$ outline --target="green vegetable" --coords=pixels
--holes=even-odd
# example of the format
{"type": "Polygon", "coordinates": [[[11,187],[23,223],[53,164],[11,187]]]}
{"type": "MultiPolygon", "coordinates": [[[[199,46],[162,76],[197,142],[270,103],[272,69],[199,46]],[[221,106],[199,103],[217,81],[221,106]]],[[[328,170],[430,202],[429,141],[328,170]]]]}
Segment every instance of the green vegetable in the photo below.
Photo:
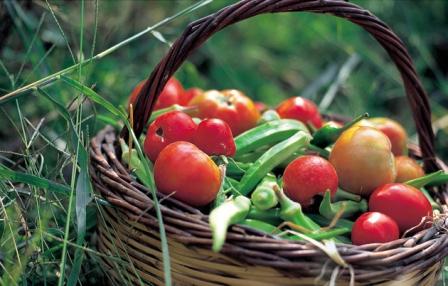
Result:
{"type": "Polygon", "coordinates": [[[215,208],[221,205],[226,199],[226,188],[225,183],[226,175],[225,177],[227,165],[223,164],[219,166],[221,177],[221,182],[220,187],[217,194],[213,204],[214,208],[215,208]]]}
{"type": "Polygon", "coordinates": [[[244,220],[248,214],[250,209],[251,203],[249,199],[243,196],[239,196],[228,200],[223,203],[218,207],[212,210],[209,216],[209,223],[212,233],[213,240],[212,249],[215,252],[219,252],[224,244],[226,238],[227,230],[230,225],[238,223],[244,220]]]}
{"type": "Polygon", "coordinates": [[[265,232],[269,234],[276,234],[280,233],[280,230],[275,226],[271,224],[267,223],[263,221],[252,219],[245,219],[245,220],[239,223],[239,224],[243,225],[248,226],[257,230],[259,230],[265,232]]]}
{"type": "Polygon", "coordinates": [[[251,208],[247,217],[249,219],[251,219],[263,221],[270,224],[277,225],[279,224],[283,221],[280,217],[280,210],[281,209],[277,208],[266,210],[259,210],[255,208],[251,208]]]}
{"type": "Polygon", "coordinates": [[[252,164],[253,163],[248,163],[238,162],[234,160],[231,158],[226,158],[228,159],[228,163],[226,173],[227,176],[237,179],[240,179],[250,167],[252,164]]]}
{"type": "Polygon", "coordinates": [[[425,188],[420,188],[421,192],[423,193],[430,203],[433,209],[436,209],[440,211],[442,210],[441,205],[436,202],[425,188]]]}
{"type": "Polygon", "coordinates": [[[412,186],[418,189],[419,189],[427,185],[431,185],[431,186],[444,184],[448,182],[448,173],[445,173],[445,172],[441,170],[436,172],[426,175],[422,177],[418,178],[405,182],[405,184],[412,186]]]}
{"type": "Polygon", "coordinates": [[[236,152],[234,158],[239,161],[241,156],[247,153],[252,152],[266,145],[270,146],[286,139],[293,135],[299,131],[309,133],[305,125],[297,120],[287,119],[270,121],[251,129],[239,135],[235,138],[236,152]]]}
{"type": "Polygon", "coordinates": [[[149,120],[149,123],[153,122],[156,119],[160,116],[169,112],[174,111],[181,111],[190,115],[192,115],[195,110],[196,112],[197,108],[198,107],[194,106],[186,107],[178,105],[179,104],[175,104],[168,107],[154,111],[154,113],[153,111],[149,120]]]}
{"type": "Polygon", "coordinates": [[[343,132],[351,127],[361,120],[368,117],[368,113],[359,116],[342,127],[339,127],[333,124],[329,123],[326,124],[315,132],[313,135],[313,139],[310,143],[318,147],[324,148],[334,143],[343,132]]]}
{"type": "Polygon", "coordinates": [[[291,222],[298,226],[302,227],[312,232],[316,232],[320,230],[320,226],[305,215],[302,211],[301,205],[298,203],[293,201],[287,197],[281,189],[275,187],[275,191],[277,195],[278,200],[280,204],[280,218],[287,222],[291,222]]]}
{"type": "Polygon", "coordinates": [[[244,195],[248,195],[258,183],[267,173],[271,171],[295,152],[305,147],[309,144],[311,137],[307,132],[299,131],[288,139],[277,144],[272,147],[257,160],[254,163],[246,172],[242,178],[238,190],[244,195]]]}
{"type": "Polygon", "coordinates": [[[324,217],[330,219],[334,218],[337,214],[344,218],[349,217],[358,212],[363,212],[367,211],[368,206],[366,200],[362,199],[361,201],[357,202],[351,201],[349,200],[332,203],[331,200],[331,195],[330,191],[326,191],[323,199],[320,205],[319,209],[319,213],[324,217]]]}
{"type": "Polygon", "coordinates": [[[122,152],[122,159],[134,172],[137,176],[140,181],[144,183],[144,185],[149,186],[150,186],[149,178],[146,176],[146,172],[144,169],[143,165],[138,156],[138,152],[134,149],[130,149],[122,138],[119,138],[119,140],[122,152]]]}
{"type": "Polygon", "coordinates": [[[348,192],[338,188],[334,198],[335,201],[348,200],[356,201],[358,202],[362,200],[362,197],[359,195],[348,192]]]}
{"type": "MultiPolygon", "coordinates": [[[[334,238],[337,236],[343,235],[348,233],[352,231],[351,230],[346,228],[334,228],[323,232],[315,233],[307,233],[303,235],[305,235],[316,240],[321,240],[334,238]]],[[[288,239],[297,240],[303,240],[302,238],[293,234],[287,236],[288,239]]]]}
{"type": "MultiPolygon", "coordinates": [[[[323,227],[327,227],[328,226],[332,223],[332,219],[328,219],[318,214],[308,214],[308,215],[312,220],[316,222],[323,227]]],[[[350,232],[354,223],[354,222],[351,221],[347,219],[338,219],[336,223],[335,224],[336,227],[342,228],[346,228],[350,230],[350,232]]]]}
{"type": "Polygon", "coordinates": [[[260,120],[258,121],[258,125],[264,124],[264,123],[272,121],[279,120],[281,119],[278,113],[274,110],[270,109],[262,113],[260,120]]]}
{"type": "Polygon", "coordinates": [[[272,174],[267,174],[266,176],[256,188],[251,196],[251,200],[256,209],[265,210],[270,209],[274,207],[278,204],[278,200],[274,189],[275,185],[278,189],[277,178],[272,174]]]}

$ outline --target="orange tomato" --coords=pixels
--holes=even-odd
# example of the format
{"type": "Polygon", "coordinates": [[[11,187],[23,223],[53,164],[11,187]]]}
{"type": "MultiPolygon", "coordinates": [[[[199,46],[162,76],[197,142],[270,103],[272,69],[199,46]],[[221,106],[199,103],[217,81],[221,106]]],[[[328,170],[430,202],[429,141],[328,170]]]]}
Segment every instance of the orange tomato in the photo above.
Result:
{"type": "Polygon", "coordinates": [[[396,169],[397,171],[397,176],[395,182],[399,183],[403,183],[423,176],[425,175],[425,173],[422,167],[413,159],[409,157],[405,156],[399,156],[395,158],[396,169]]]}

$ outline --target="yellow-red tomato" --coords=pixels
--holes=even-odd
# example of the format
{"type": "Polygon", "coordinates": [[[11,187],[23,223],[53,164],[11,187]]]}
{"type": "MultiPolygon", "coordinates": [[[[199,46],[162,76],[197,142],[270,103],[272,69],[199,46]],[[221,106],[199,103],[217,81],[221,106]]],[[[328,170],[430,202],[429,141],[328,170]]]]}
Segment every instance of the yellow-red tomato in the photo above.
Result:
{"type": "Polygon", "coordinates": [[[215,90],[210,90],[196,96],[190,101],[189,105],[198,107],[196,114],[192,115],[203,119],[210,118],[217,118],[226,122],[230,127],[234,136],[235,136],[255,126],[260,117],[260,113],[256,108],[252,100],[246,96],[240,91],[232,89],[234,90],[225,90],[221,91],[215,90]]]}
{"type": "Polygon", "coordinates": [[[167,195],[171,195],[175,198],[190,205],[198,207],[207,205],[215,199],[220,187],[220,170],[210,157],[190,142],[178,141],[166,146],[160,153],[154,165],[154,178],[158,191],[167,195]]]}
{"type": "Polygon", "coordinates": [[[179,104],[184,105],[188,105],[191,100],[195,97],[204,92],[203,91],[203,90],[199,88],[193,87],[194,88],[187,89],[184,94],[183,99],[183,101],[179,104]]]}
{"type": "Polygon", "coordinates": [[[352,243],[355,245],[360,245],[372,243],[384,243],[399,239],[399,228],[397,224],[393,219],[386,215],[378,212],[367,212],[358,217],[358,218],[353,225],[351,236],[352,243]]]}
{"type": "Polygon", "coordinates": [[[307,124],[312,124],[316,128],[321,128],[323,124],[322,118],[316,105],[313,101],[299,96],[284,100],[280,103],[276,109],[281,118],[286,118],[295,119],[307,124]]]}
{"type": "Polygon", "coordinates": [[[425,175],[425,173],[422,167],[413,159],[407,156],[397,156],[395,159],[397,174],[395,182],[399,183],[403,183],[423,176],[425,175]]]}
{"type": "Polygon", "coordinates": [[[331,152],[329,160],[336,170],[339,180],[339,184],[343,189],[353,193],[368,196],[376,187],[395,181],[396,173],[394,157],[391,151],[391,145],[389,139],[380,131],[374,128],[361,126],[355,126],[343,132],[336,142],[331,152]]]}
{"type": "Polygon", "coordinates": [[[376,128],[383,132],[389,139],[391,143],[392,147],[392,153],[396,156],[404,155],[407,154],[407,145],[408,137],[406,132],[402,125],[395,121],[391,119],[382,117],[378,117],[376,118],[371,118],[364,120],[360,121],[359,125],[367,126],[371,126],[376,128]]]}

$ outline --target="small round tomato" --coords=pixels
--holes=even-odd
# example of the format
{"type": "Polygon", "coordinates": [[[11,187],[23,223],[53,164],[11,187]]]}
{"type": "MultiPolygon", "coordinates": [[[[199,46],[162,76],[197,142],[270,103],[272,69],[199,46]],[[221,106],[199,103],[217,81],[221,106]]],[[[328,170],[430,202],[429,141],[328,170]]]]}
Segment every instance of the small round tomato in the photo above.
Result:
{"type": "Polygon", "coordinates": [[[252,100],[246,96],[241,92],[237,90],[225,90],[221,91],[213,90],[209,90],[197,96],[190,101],[189,105],[199,107],[195,115],[193,115],[202,119],[209,118],[218,118],[224,120],[230,127],[234,136],[235,136],[255,126],[260,118],[260,114],[256,108],[252,100]]]}
{"type": "Polygon", "coordinates": [[[394,157],[391,151],[391,145],[389,139],[380,131],[374,128],[361,126],[355,126],[342,133],[335,143],[331,152],[329,160],[336,170],[339,180],[339,184],[343,189],[353,193],[368,196],[376,187],[395,181],[396,173],[394,157]]]}
{"type": "Polygon", "coordinates": [[[392,145],[392,153],[396,156],[404,155],[407,154],[407,145],[408,137],[406,132],[402,125],[395,121],[391,119],[387,118],[371,118],[366,120],[373,124],[375,128],[379,129],[382,132],[387,135],[392,145]]]}
{"type": "Polygon", "coordinates": [[[353,226],[351,236],[352,243],[355,245],[360,245],[372,243],[384,243],[399,239],[399,229],[397,223],[393,219],[386,215],[378,212],[367,212],[358,217],[353,226]]]}
{"type": "Polygon", "coordinates": [[[322,127],[323,123],[321,116],[317,107],[315,103],[308,99],[297,96],[287,99],[280,103],[276,110],[281,118],[286,118],[295,119],[307,124],[312,124],[316,128],[322,127]]]}
{"type": "Polygon", "coordinates": [[[203,90],[199,88],[193,87],[195,88],[191,88],[185,91],[184,94],[182,101],[181,103],[180,101],[180,105],[187,106],[192,99],[198,95],[204,92],[203,91],[203,90]]]}
{"type": "Polygon", "coordinates": [[[397,176],[395,182],[399,183],[403,183],[423,176],[425,175],[425,173],[422,167],[413,159],[409,157],[405,156],[399,156],[395,158],[395,162],[397,171],[397,176]]]}
{"type": "Polygon", "coordinates": [[[176,141],[186,141],[191,142],[195,134],[197,126],[189,115],[179,111],[172,111],[158,117],[155,121],[152,122],[148,128],[144,144],[144,151],[151,161],[155,161],[164,147],[176,141]]]}
{"type": "Polygon", "coordinates": [[[206,119],[199,123],[193,142],[197,147],[209,155],[223,155],[231,157],[235,154],[236,148],[231,129],[228,124],[224,121],[220,119],[212,118],[214,119],[206,119]]]}
{"type": "Polygon", "coordinates": [[[146,81],[140,81],[142,82],[138,83],[132,91],[129,97],[128,102],[128,108],[129,110],[131,103],[133,106],[134,111],[135,109],[135,103],[137,99],[137,96],[142,88],[145,82],[146,81]]]}
{"type": "Polygon", "coordinates": [[[384,185],[376,189],[371,195],[369,201],[369,210],[372,211],[380,212],[387,215],[397,222],[401,233],[420,224],[424,218],[432,219],[432,208],[430,203],[421,191],[411,186],[398,183],[393,183],[384,185]]]}
{"type": "Polygon", "coordinates": [[[192,143],[182,141],[178,141],[171,144],[164,148],[157,158],[154,167],[154,178],[158,191],[167,195],[171,195],[175,198],[190,205],[198,207],[207,205],[215,199],[220,187],[220,173],[219,169],[210,157],[199,149],[192,143]]]}
{"type": "Polygon", "coordinates": [[[338,185],[338,176],[333,166],[326,160],[318,156],[310,155],[306,155],[298,158],[291,162],[286,168],[283,175],[283,187],[286,195],[293,200],[305,206],[312,204],[314,196],[319,195],[323,195],[325,191],[330,190],[332,196],[336,193],[338,185]]]}

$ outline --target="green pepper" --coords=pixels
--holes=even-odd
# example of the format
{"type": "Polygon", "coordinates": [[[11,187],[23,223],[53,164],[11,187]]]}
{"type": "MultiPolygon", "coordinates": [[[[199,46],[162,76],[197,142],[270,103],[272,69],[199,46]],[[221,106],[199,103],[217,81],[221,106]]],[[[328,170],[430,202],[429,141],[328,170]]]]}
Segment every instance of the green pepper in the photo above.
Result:
{"type": "Polygon", "coordinates": [[[257,209],[261,210],[265,210],[270,209],[274,207],[278,204],[278,200],[274,189],[275,185],[278,189],[277,179],[274,174],[269,173],[261,182],[252,193],[251,198],[252,203],[257,209]]]}
{"type": "Polygon", "coordinates": [[[136,150],[134,149],[130,149],[122,138],[119,138],[119,140],[122,152],[122,160],[128,165],[131,170],[132,168],[134,172],[137,176],[137,178],[147,186],[151,185],[145,171],[142,163],[139,158],[136,150]]]}
{"type": "Polygon", "coordinates": [[[440,170],[440,171],[425,175],[425,176],[408,181],[403,184],[406,184],[412,186],[418,189],[419,189],[427,185],[431,185],[432,186],[448,183],[448,173],[443,172],[445,171],[440,170]]]}
{"type": "Polygon", "coordinates": [[[326,191],[323,199],[321,202],[319,209],[319,213],[324,217],[330,219],[334,218],[337,215],[341,215],[342,218],[350,217],[354,214],[359,212],[363,212],[367,211],[368,206],[366,200],[362,199],[361,201],[357,202],[352,201],[348,200],[344,201],[340,201],[332,203],[331,200],[331,195],[330,191],[326,191]]]}
{"type": "Polygon", "coordinates": [[[312,232],[316,232],[320,230],[320,226],[308,217],[302,212],[302,209],[300,204],[289,199],[280,188],[274,188],[280,205],[280,218],[287,222],[291,222],[298,226],[302,227],[312,232]]]}
{"type": "Polygon", "coordinates": [[[243,196],[237,196],[236,198],[230,199],[226,201],[216,208],[212,210],[209,216],[209,223],[212,233],[213,240],[212,247],[213,252],[219,252],[222,248],[225,241],[228,228],[230,225],[238,223],[242,221],[246,218],[248,214],[250,209],[251,203],[249,199],[243,196]]]}
{"type": "Polygon", "coordinates": [[[250,167],[252,164],[253,163],[248,163],[238,162],[234,160],[231,158],[226,158],[228,159],[228,163],[226,173],[226,175],[235,179],[240,179],[250,167]]]}
{"type": "Polygon", "coordinates": [[[239,224],[243,225],[248,226],[257,230],[262,231],[268,234],[277,234],[281,232],[277,227],[271,224],[267,223],[263,221],[252,219],[245,219],[245,220],[239,223],[239,224]]]}
{"type": "MultiPolygon", "coordinates": [[[[308,215],[313,221],[317,222],[320,226],[325,227],[329,226],[332,222],[332,219],[328,219],[318,214],[308,214],[308,215]]],[[[336,227],[342,228],[346,228],[350,230],[352,229],[354,222],[351,221],[347,219],[345,219],[339,218],[335,224],[336,227]]]]}
{"type": "Polygon", "coordinates": [[[265,210],[259,210],[255,208],[251,208],[247,217],[249,219],[251,219],[263,221],[267,223],[277,225],[279,224],[283,221],[280,217],[280,209],[278,208],[271,209],[265,210]]]}
{"type": "Polygon", "coordinates": [[[295,152],[307,146],[308,146],[311,137],[307,132],[299,131],[289,138],[277,144],[272,147],[253,163],[253,164],[246,172],[240,181],[239,190],[241,194],[246,195],[251,192],[261,179],[295,152]]]}
{"type": "Polygon", "coordinates": [[[305,125],[297,120],[287,119],[281,119],[267,122],[254,128],[248,130],[235,138],[236,152],[234,158],[239,161],[243,155],[254,151],[264,146],[271,146],[290,137],[299,131],[309,133],[305,125]]]}
{"type": "Polygon", "coordinates": [[[362,200],[362,197],[359,195],[348,192],[340,188],[338,188],[334,198],[335,201],[348,200],[356,201],[358,202],[362,200]]]}
{"type": "MultiPolygon", "coordinates": [[[[321,240],[335,238],[335,237],[349,233],[352,230],[345,228],[334,228],[329,230],[321,232],[315,233],[309,233],[303,234],[313,239],[317,240],[321,240]]],[[[299,236],[297,236],[293,234],[291,234],[287,236],[288,239],[297,240],[302,240],[304,239],[299,236]]]]}
{"type": "Polygon", "coordinates": [[[331,123],[332,122],[326,124],[315,132],[313,135],[313,139],[310,143],[318,147],[324,148],[334,143],[343,132],[351,127],[361,120],[368,117],[368,113],[359,116],[342,127],[339,127],[331,123]]]}

